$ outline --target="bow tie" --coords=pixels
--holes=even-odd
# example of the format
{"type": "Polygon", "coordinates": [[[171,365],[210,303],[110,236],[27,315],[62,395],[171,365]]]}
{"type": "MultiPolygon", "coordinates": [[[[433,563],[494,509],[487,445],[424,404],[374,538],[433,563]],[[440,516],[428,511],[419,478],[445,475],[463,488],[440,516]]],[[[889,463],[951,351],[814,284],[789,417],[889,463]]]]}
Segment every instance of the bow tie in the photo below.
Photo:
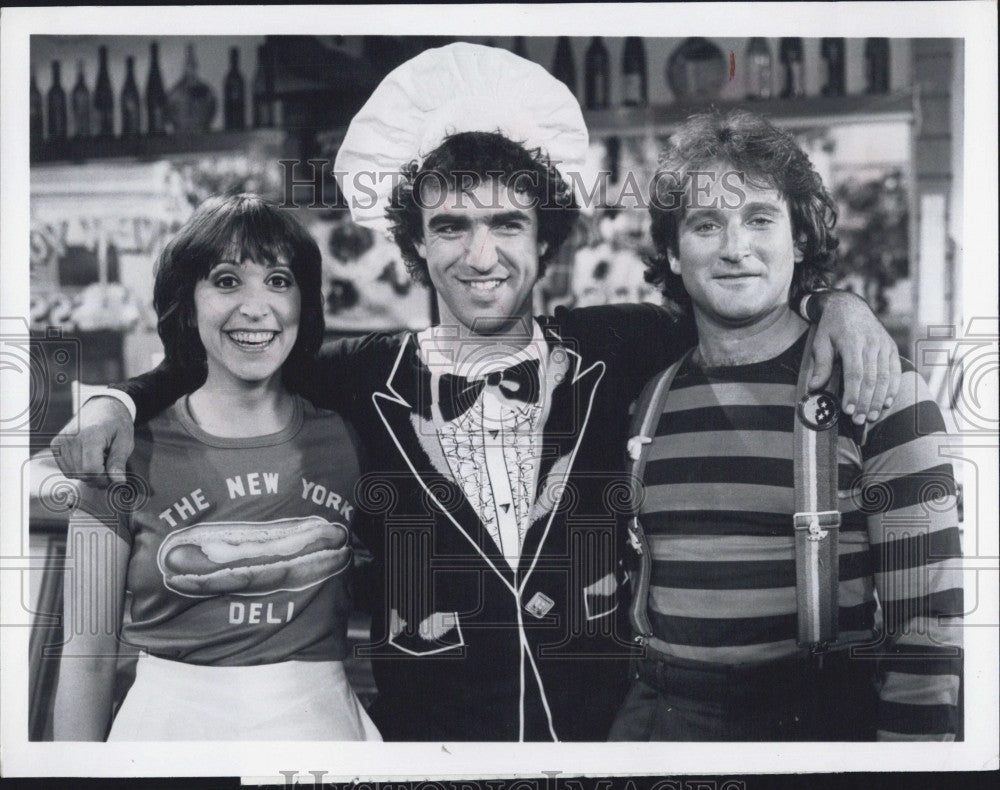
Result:
{"type": "Polygon", "coordinates": [[[449,423],[466,412],[473,405],[486,385],[496,387],[507,399],[536,404],[540,398],[540,389],[539,360],[533,359],[524,361],[502,371],[493,372],[482,378],[470,380],[458,375],[443,374],[439,381],[439,405],[444,420],[449,423]]]}

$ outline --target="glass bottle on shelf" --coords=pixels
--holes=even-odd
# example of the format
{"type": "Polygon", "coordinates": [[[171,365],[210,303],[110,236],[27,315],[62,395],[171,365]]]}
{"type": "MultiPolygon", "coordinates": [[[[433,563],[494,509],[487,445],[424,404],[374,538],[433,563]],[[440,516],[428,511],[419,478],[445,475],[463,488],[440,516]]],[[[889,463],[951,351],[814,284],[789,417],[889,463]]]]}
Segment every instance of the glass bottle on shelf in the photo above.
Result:
{"type": "Polygon", "coordinates": [[[243,130],[245,126],[245,82],[239,68],[239,49],[234,47],[230,49],[230,68],[224,82],[224,129],[229,130],[243,130]]]}
{"type": "Polygon", "coordinates": [[[60,65],[59,61],[52,61],[52,84],[47,94],[48,137],[50,141],[57,142],[65,141],[67,135],[67,107],[66,96],[61,84],[60,65]]]}
{"type": "Polygon", "coordinates": [[[126,77],[121,97],[122,127],[122,138],[136,138],[140,133],[140,99],[134,75],[134,59],[131,55],[126,60],[126,77]]]}
{"type": "Polygon", "coordinates": [[[585,105],[587,109],[606,109],[609,105],[609,95],[610,71],[609,56],[601,37],[595,36],[591,40],[585,55],[585,105]]]}
{"type": "Polygon", "coordinates": [[[274,126],[273,97],[273,75],[271,68],[268,46],[261,44],[258,48],[258,59],[253,81],[253,128],[269,128],[274,126]]]}
{"type": "Polygon", "coordinates": [[[747,66],[747,99],[769,99],[772,94],[772,55],[766,39],[762,37],[751,37],[746,50],[745,59],[747,66]]]}
{"type": "Polygon", "coordinates": [[[779,58],[784,70],[784,84],[780,96],[784,98],[800,97],[805,95],[804,80],[804,62],[803,43],[801,38],[782,38],[780,43],[779,58]]]}
{"type": "Polygon", "coordinates": [[[201,132],[208,131],[215,114],[217,104],[215,95],[211,87],[200,79],[194,45],[189,43],[186,47],[184,74],[167,95],[167,110],[168,116],[175,131],[186,132],[201,132]]]}
{"type": "Polygon", "coordinates": [[[571,43],[568,36],[560,36],[557,41],[555,55],[551,72],[555,77],[564,83],[575,96],[577,87],[577,78],[571,43]]]}
{"type": "Polygon", "coordinates": [[[96,134],[100,137],[109,138],[114,136],[114,99],[107,64],[107,47],[101,46],[99,50],[99,61],[98,74],[94,94],[94,102],[96,134]]]}
{"type": "Polygon", "coordinates": [[[821,56],[826,65],[827,79],[821,90],[823,96],[843,96],[845,92],[845,40],[841,38],[821,38],[821,56]]]}
{"type": "Polygon", "coordinates": [[[84,70],[84,63],[81,58],[77,63],[77,79],[71,94],[71,103],[74,131],[73,136],[77,139],[89,138],[91,134],[90,109],[91,98],[89,90],[86,85],[84,70]]]}
{"type": "Polygon", "coordinates": [[[619,184],[621,175],[620,169],[621,159],[621,139],[617,136],[611,136],[605,140],[605,160],[610,184],[619,184]]]}
{"type": "Polygon", "coordinates": [[[40,91],[37,85],[34,68],[32,67],[30,77],[30,99],[29,103],[30,113],[29,133],[30,139],[30,143],[33,145],[39,144],[44,141],[44,126],[43,99],[40,91]]]}
{"type": "Polygon", "coordinates": [[[149,135],[160,135],[166,132],[166,95],[160,71],[158,59],[158,42],[150,42],[150,65],[147,78],[146,91],[147,131],[149,135]]]}
{"type": "Polygon", "coordinates": [[[890,61],[889,44],[889,38],[867,38],[865,47],[866,92],[870,94],[884,94],[889,92],[890,61]]]}
{"type": "Polygon", "coordinates": [[[642,37],[627,37],[624,42],[623,63],[623,79],[622,104],[626,106],[645,106],[648,102],[648,79],[646,59],[642,37]]]}

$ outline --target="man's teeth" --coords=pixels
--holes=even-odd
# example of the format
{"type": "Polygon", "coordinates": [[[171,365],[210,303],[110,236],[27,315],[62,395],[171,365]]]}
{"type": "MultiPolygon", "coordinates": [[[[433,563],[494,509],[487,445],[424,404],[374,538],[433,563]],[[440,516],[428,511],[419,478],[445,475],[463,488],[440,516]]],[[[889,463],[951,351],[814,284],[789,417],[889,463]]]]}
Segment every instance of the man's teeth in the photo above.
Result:
{"type": "Polygon", "coordinates": [[[484,291],[495,289],[497,287],[503,282],[499,279],[494,279],[492,280],[470,281],[469,284],[473,289],[484,291]]]}
{"type": "Polygon", "coordinates": [[[239,343],[255,345],[265,344],[273,339],[276,333],[271,331],[236,331],[228,333],[230,338],[239,343]]]}

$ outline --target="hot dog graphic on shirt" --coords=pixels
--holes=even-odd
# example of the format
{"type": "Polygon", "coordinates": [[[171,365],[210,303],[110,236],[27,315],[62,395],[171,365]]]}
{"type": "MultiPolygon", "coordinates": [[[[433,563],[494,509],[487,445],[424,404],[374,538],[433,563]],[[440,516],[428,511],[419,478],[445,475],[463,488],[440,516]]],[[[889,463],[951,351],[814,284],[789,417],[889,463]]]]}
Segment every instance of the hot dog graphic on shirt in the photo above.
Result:
{"type": "Polygon", "coordinates": [[[347,527],[339,523],[331,523],[317,516],[254,523],[236,522],[208,522],[181,529],[169,535],[158,548],[157,563],[167,588],[187,597],[209,597],[222,594],[254,596],[284,591],[299,591],[316,585],[340,573],[350,565],[352,556],[347,527]]]}

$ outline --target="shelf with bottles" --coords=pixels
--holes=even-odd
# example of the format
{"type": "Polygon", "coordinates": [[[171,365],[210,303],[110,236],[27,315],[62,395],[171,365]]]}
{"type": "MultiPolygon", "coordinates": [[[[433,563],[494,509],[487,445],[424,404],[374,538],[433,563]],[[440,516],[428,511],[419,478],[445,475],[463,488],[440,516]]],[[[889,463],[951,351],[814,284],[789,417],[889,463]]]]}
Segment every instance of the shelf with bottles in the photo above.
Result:
{"type": "Polygon", "coordinates": [[[918,94],[910,89],[893,93],[834,96],[807,96],[783,98],[726,100],[683,100],[669,104],[640,107],[620,107],[598,110],[585,110],[584,115],[591,137],[595,139],[610,136],[668,135],[677,126],[694,113],[716,110],[723,113],[740,107],[766,116],[779,127],[791,129],[807,128],[811,126],[850,123],[900,121],[911,123],[918,117],[918,94]]]}
{"type": "Polygon", "coordinates": [[[111,158],[157,158],[174,154],[203,153],[241,148],[257,143],[273,148],[284,140],[284,132],[278,129],[276,99],[274,94],[272,59],[265,45],[258,48],[258,65],[248,86],[240,69],[238,47],[230,48],[230,67],[219,92],[200,78],[194,43],[187,43],[182,76],[169,90],[165,87],[159,64],[158,42],[150,42],[149,70],[142,93],[136,80],[134,56],[125,57],[126,74],[121,89],[116,93],[109,77],[107,46],[99,45],[97,74],[91,90],[88,84],[84,61],[78,59],[75,84],[67,94],[61,83],[62,71],[59,59],[52,60],[52,84],[43,99],[32,70],[30,92],[30,159],[32,163],[111,158]],[[211,131],[220,102],[224,131],[211,131]]]}
{"type": "MultiPolygon", "coordinates": [[[[613,97],[611,73],[614,67],[603,37],[597,36],[591,38],[586,50],[583,62],[582,95],[578,89],[577,71],[570,36],[559,36],[556,42],[555,55],[549,70],[558,79],[566,85],[569,90],[581,100],[581,106],[594,110],[608,109],[618,99],[625,106],[644,106],[648,99],[648,78],[645,48],[641,37],[628,37],[624,38],[621,62],[621,97],[613,97]]],[[[513,53],[528,58],[524,37],[515,37],[513,53]]]]}
{"type": "MultiPolygon", "coordinates": [[[[765,114],[790,127],[822,118],[825,123],[854,122],[870,117],[879,120],[911,119],[915,116],[911,94],[903,92],[900,77],[896,76],[897,93],[891,92],[890,40],[885,38],[854,39],[832,38],[815,39],[785,38],[774,40],[758,37],[713,40],[694,36],[651,48],[648,60],[646,46],[651,40],[633,37],[621,41],[592,36],[580,61],[575,61],[570,37],[559,37],[549,71],[566,85],[582,103],[592,136],[643,134],[649,129],[664,134],[690,114],[713,107],[725,110],[744,106],[765,114]],[[847,60],[849,52],[858,58],[862,50],[864,85],[848,84],[847,60]],[[651,77],[663,69],[666,81],[651,93],[651,77]],[[578,79],[577,63],[582,64],[582,79],[578,79]]],[[[515,42],[514,51],[525,51],[522,39],[515,42]]]]}

